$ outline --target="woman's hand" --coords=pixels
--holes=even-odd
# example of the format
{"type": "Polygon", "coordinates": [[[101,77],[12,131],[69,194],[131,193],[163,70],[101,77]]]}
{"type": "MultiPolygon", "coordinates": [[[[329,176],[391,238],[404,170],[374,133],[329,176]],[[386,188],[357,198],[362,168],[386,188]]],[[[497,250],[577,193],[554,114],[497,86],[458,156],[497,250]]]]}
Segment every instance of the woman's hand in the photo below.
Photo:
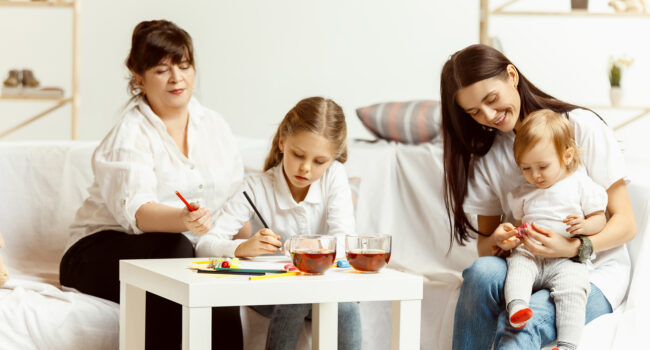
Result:
{"type": "Polygon", "coordinates": [[[209,210],[200,207],[199,203],[193,202],[189,204],[196,210],[190,212],[188,208],[183,208],[182,214],[182,220],[187,230],[193,233],[198,235],[202,235],[206,233],[211,229],[212,223],[210,219],[210,214],[209,210]]]}
{"type": "Polygon", "coordinates": [[[573,238],[567,238],[549,229],[537,226],[534,222],[531,226],[525,230],[526,234],[523,238],[523,243],[529,252],[537,256],[544,258],[570,258],[576,256],[580,245],[580,240],[573,238]],[[535,241],[540,243],[533,242],[535,241]]]}
{"type": "Polygon", "coordinates": [[[517,247],[522,243],[520,239],[517,236],[518,231],[512,224],[508,223],[502,223],[496,228],[491,236],[494,240],[496,246],[493,246],[493,250],[501,249],[503,251],[508,251],[517,247]]]}
{"type": "Polygon", "coordinates": [[[265,228],[260,230],[253,236],[239,245],[235,251],[235,257],[254,257],[263,254],[268,254],[276,252],[282,245],[279,236],[269,229],[265,228]]]}

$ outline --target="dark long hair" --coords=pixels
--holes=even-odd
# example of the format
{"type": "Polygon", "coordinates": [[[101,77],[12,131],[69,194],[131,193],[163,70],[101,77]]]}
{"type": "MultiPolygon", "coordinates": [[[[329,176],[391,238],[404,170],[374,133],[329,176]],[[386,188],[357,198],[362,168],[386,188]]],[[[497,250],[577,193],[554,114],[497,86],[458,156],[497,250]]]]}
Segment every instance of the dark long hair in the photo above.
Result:
{"type": "Polygon", "coordinates": [[[168,59],[174,64],[180,64],[185,58],[193,68],[195,65],[192,40],[189,34],[184,30],[172,22],[165,20],[141,21],[134,29],[132,36],[132,44],[130,52],[125,63],[131,74],[128,88],[130,93],[134,97],[140,95],[141,91],[135,80],[134,74],[143,75],[145,71],[156,66],[166,59],[168,59]]]}
{"type": "Polygon", "coordinates": [[[475,160],[488,152],[494,141],[496,132],[483,127],[466,113],[455,101],[458,90],[488,78],[497,77],[507,78],[507,66],[512,65],[517,70],[519,78],[517,88],[521,101],[519,120],[523,120],[529,113],[544,108],[563,114],[580,107],[557,99],[542,91],[534,85],[518,70],[514,64],[499,51],[489,46],[479,44],[469,46],[453,54],[444,65],[441,74],[441,106],[444,155],[445,185],[445,203],[453,237],[461,246],[470,240],[469,229],[479,234],[478,229],[472,226],[463,209],[464,200],[467,193],[468,183],[475,160]]]}
{"type": "Polygon", "coordinates": [[[321,97],[310,97],[301,100],[287,113],[281,122],[272,141],[271,149],[265,161],[264,170],[265,171],[281,163],[283,155],[280,149],[279,144],[280,140],[284,140],[288,137],[304,131],[312,132],[325,137],[334,147],[334,159],[341,163],[345,163],[347,159],[347,130],[344,112],[340,106],[332,100],[321,97]]]}

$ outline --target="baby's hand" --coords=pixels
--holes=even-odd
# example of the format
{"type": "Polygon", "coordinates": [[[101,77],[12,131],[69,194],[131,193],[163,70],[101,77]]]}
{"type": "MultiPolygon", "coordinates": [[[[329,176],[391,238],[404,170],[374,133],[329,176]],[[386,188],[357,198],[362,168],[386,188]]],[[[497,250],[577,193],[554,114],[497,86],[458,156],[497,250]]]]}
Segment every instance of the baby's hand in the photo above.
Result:
{"type": "Polygon", "coordinates": [[[581,216],[575,215],[569,215],[562,221],[568,226],[566,230],[571,235],[579,235],[584,234],[585,219],[581,216]]]}
{"type": "Polygon", "coordinates": [[[518,231],[512,224],[508,223],[501,223],[495,230],[492,235],[494,240],[496,244],[492,247],[494,251],[498,251],[499,249],[503,251],[507,251],[515,248],[521,244],[521,240],[517,237],[518,231]]]}
{"type": "Polygon", "coordinates": [[[199,204],[193,201],[190,205],[196,210],[192,211],[189,211],[188,208],[183,208],[182,214],[182,220],[187,230],[193,233],[198,235],[202,235],[206,233],[210,230],[212,223],[210,219],[210,211],[204,208],[201,208],[199,204]]]}

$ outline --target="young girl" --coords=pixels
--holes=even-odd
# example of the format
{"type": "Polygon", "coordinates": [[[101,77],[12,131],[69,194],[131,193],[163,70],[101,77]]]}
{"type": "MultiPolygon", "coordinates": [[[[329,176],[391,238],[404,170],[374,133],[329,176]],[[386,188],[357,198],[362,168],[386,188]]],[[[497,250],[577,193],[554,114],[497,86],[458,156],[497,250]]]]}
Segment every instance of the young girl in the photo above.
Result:
{"type": "MultiPolygon", "coordinates": [[[[531,222],[564,234],[568,238],[596,234],[605,226],[606,220],[604,212],[607,204],[607,194],[603,188],[586,175],[582,169],[578,170],[580,162],[570,123],[564,116],[547,109],[543,109],[532,113],[521,124],[515,137],[513,149],[515,159],[528,183],[521,185],[508,195],[509,203],[517,226],[531,222]]],[[[517,329],[523,329],[533,313],[528,304],[533,289],[546,288],[550,290],[556,307],[557,344],[559,349],[576,350],[584,324],[587,298],[590,288],[586,264],[566,258],[548,258],[536,257],[520,245],[512,251],[507,260],[508,269],[504,288],[505,300],[511,326],[517,329]]],[[[512,226],[507,226],[506,230],[518,230],[512,226]]]]}
{"type": "MultiPolygon", "coordinates": [[[[264,166],[264,173],[253,175],[246,179],[243,186],[269,227],[265,228],[242,193],[237,193],[224,205],[215,220],[215,226],[209,234],[202,236],[197,245],[197,253],[202,256],[250,257],[277,252],[282,243],[294,235],[307,235],[326,234],[338,236],[337,252],[344,252],[343,238],[345,234],[353,234],[355,230],[352,201],[346,173],[343,163],[347,160],[346,129],[345,117],[341,108],[334,101],[318,97],[302,99],[286,115],[279,126],[264,166]],[[231,239],[249,221],[254,235],[247,239],[231,239]]],[[[253,308],[271,319],[266,344],[267,349],[295,349],[304,320],[311,315],[311,304],[257,306],[253,308]]],[[[359,309],[357,303],[339,303],[338,349],[359,349],[361,341],[359,309]]]]}

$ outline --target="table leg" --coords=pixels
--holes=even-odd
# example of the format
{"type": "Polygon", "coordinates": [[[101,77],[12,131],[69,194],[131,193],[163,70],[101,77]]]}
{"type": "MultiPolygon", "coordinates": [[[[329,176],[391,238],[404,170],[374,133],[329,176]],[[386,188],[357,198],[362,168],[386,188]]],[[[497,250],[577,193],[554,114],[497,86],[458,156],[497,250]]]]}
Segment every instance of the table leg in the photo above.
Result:
{"type": "Polygon", "coordinates": [[[420,349],[420,331],[421,309],[421,300],[402,300],[402,301],[392,301],[392,323],[391,346],[391,350],[420,349]]]}
{"type": "Polygon", "coordinates": [[[329,303],[314,303],[312,306],[312,350],[322,350],[337,349],[338,340],[338,336],[337,332],[338,328],[338,303],[334,302],[329,303]]]}
{"type": "Polygon", "coordinates": [[[119,348],[123,350],[144,349],[145,345],[145,323],[146,301],[146,291],[124,282],[120,282],[120,314],[119,337],[119,348]]]}
{"type": "Polygon", "coordinates": [[[212,320],[211,307],[188,307],[183,305],[182,310],[182,350],[196,350],[200,349],[205,350],[211,349],[211,333],[212,327],[211,322],[212,320]]]}

